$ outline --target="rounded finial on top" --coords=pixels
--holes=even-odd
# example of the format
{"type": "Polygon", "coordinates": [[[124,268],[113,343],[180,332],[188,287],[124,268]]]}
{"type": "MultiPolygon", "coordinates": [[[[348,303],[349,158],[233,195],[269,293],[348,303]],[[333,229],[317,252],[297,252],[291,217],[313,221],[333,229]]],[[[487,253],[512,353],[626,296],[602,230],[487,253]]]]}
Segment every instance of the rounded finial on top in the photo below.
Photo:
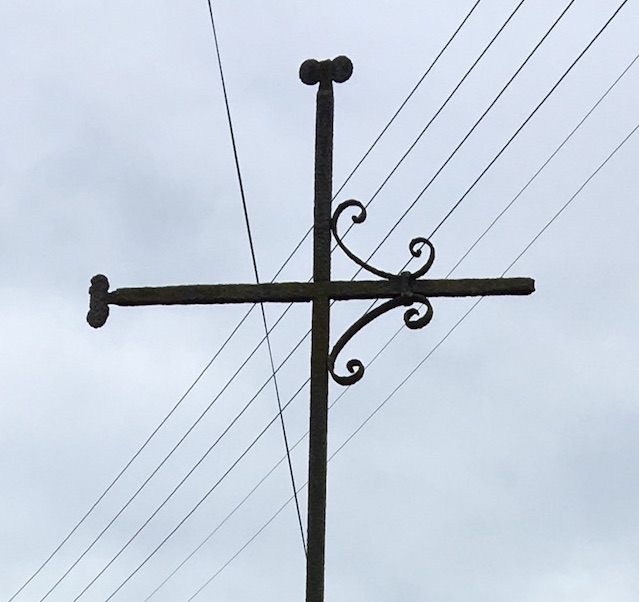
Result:
{"type": "Polygon", "coordinates": [[[353,70],[353,65],[349,58],[345,56],[339,56],[332,60],[318,61],[314,59],[309,59],[303,62],[300,67],[299,74],[301,81],[308,85],[313,85],[319,83],[328,83],[332,82],[343,83],[349,79],[353,70]]]}
{"type": "Polygon", "coordinates": [[[314,59],[309,59],[304,61],[300,67],[299,72],[299,76],[302,82],[308,85],[313,85],[319,82],[320,72],[320,65],[318,61],[314,59]]]}
{"type": "Polygon", "coordinates": [[[333,81],[340,83],[347,81],[351,77],[353,70],[353,65],[350,59],[345,56],[341,55],[332,60],[333,71],[332,76],[333,81]]]}

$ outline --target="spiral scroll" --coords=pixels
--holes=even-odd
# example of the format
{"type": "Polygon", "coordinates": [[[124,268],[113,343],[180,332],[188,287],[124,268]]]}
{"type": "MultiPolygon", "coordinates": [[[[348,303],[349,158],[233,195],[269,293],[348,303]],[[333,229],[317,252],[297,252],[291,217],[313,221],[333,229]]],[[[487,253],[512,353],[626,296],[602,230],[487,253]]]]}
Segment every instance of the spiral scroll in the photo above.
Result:
{"type": "Polygon", "coordinates": [[[367,312],[358,320],[342,335],[333,348],[328,358],[328,368],[331,375],[337,383],[346,386],[356,383],[363,377],[365,370],[364,364],[357,357],[346,361],[346,368],[349,373],[348,375],[340,375],[335,372],[335,362],[337,357],[347,343],[361,330],[376,318],[397,307],[411,305],[415,303],[422,303],[427,309],[421,317],[418,309],[411,307],[404,312],[404,321],[407,327],[413,329],[423,328],[430,322],[433,316],[433,308],[428,299],[422,295],[416,294],[411,294],[407,296],[396,297],[367,312]]]}
{"type": "MultiPolygon", "coordinates": [[[[338,233],[337,226],[340,217],[345,210],[355,206],[360,212],[352,216],[353,223],[360,224],[366,220],[367,216],[367,212],[365,206],[359,201],[355,199],[351,199],[343,202],[336,208],[331,220],[331,229],[337,243],[347,256],[363,269],[380,277],[391,280],[399,279],[400,275],[381,270],[369,264],[356,255],[347,247],[338,233]]],[[[424,247],[428,247],[429,251],[429,255],[427,260],[424,265],[414,272],[407,272],[411,278],[418,278],[422,276],[429,270],[433,263],[435,258],[435,251],[431,242],[427,239],[423,237],[418,237],[411,240],[408,246],[412,258],[417,258],[421,257],[424,247]]]]}
{"type": "Polygon", "coordinates": [[[417,308],[411,307],[404,312],[404,322],[409,329],[423,328],[431,321],[433,314],[432,305],[426,297],[411,290],[411,283],[425,274],[431,267],[435,258],[435,251],[431,242],[422,236],[411,240],[408,246],[411,258],[420,258],[426,246],[429,250],[428,257],[423,265],[414,272],[405,271],[399,274],[393,273],[378,269],[360,258],[347,247],[338,233],[337,225],[340,217],[347,209],[355,208],[359,211],[351,217],[354,224],[362,224],[367,218],[366,208],[359,200],[351,199],[341,203],[336,209],[331,220],[331,231],[338,245],[348,257],[363,269],[382,278],[389,280],[399,280],[401,292],[394,298],[367,312],[349,328],[339,339],[328,357],[328,369],[334,380],[341,385],[350,385],[359,381],[364,376],[365,368],[361,360],[354,358],[346,362],[347,375],[340,375],[335,372],[335,363],[337,357],[348,342],[368,324],[381,315],[399,306],[409,306],[420,302],[426,309],[422,316],[417,308]]]}

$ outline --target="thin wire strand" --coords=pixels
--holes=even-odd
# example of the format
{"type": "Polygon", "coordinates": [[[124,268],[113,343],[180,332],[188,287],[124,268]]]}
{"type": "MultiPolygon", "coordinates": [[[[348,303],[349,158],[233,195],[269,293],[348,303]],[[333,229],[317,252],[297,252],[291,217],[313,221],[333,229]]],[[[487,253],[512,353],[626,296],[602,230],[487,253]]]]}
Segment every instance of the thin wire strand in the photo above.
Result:
{"type": "MultiPolygon", "coordinates": [[[[164,538],[153,550],[119,586],[106,598],[105,602],[111,600],[132,577],[151,559],[198,509],[249,452],[254,447],[273,424],[279,420],[277,414],[260,432],[233,463],[208,491],[164,538]]],[[[117,556],[117,554],[103,570],[72,602],[77,602],[78,599],[113,562],[117,556]]],[[[293,399],[292,397],[283,407],[283,411],[289,406],[293,399]]]]}
{"type": "MultiPolygon", "coordinates": [[[[218,524],[207,536],[164,580],[143,602],[147,602],[154,595],[216,534],[219,530],[248,500],[268,478],[285,460],[287,456],[283,456],[260,480],[231,511],[218,524]]],[[[394,340],[401,333],[402,329],[399,329],[377,352],[370,361],[366,365],[371,366],[394,340]]],[[[345,387],[341,392],[329,406],[329,411],[350,389],[345,387]]],[[[308,437],[309,431],[307,430],[305,434],[299,438],[291,448],[292,451],[308,437]]],[[[293,397],[295,397],[310,383],[310,376],[298,389],[293,397]]],[[[274,519],[281,510],[258,532],[258,534],[274,519]]],[[[235,554],[222,568],[229,564],[238,554],[235,554]]],[[[255,536],[241,549],[243,550],[256,536],[255,536]]],[[[285,505],[294,499],[292,495],[285,505]]],[[[307,486],[307,481],[298,491],[307,486]]]]}
{"type": "MultiPolygon", "coordinates": [[[[252,261],[256,283],[260,284],[259,272],[246,199],[232,119],[223,68],[219,44],[211,0],[207,0],[217,59],[227,117],[242,205],[252,261]]],[[[261,315],[265,334],[270,365],[273,376],[273,385],[278,407],[284,444],[287,456],[290,479],[294,496],[297,516],[303,548],[306,557],[307,549],[299,501],[297,497],[294,473],[289,446],[278,383],[275,373],[275,365],[264,303],[260,302],[261,315]]]]}
{"type": "MultiPolygon", "coordinates": [[[[499,277],[503,278],[540,238],[543,234],[557,219],[591,181],[595,177],[623,146],[636,132],[639,128],[639,122],[631,131],[585,181],[559,210],[552,217],[524,248],[502,273],[499,277]]],[[[437,344],[408,374],[392,391],[364,422],[344,441],[331,457],[338,453],[372,418],[406,383],[421,367],[453,332],[468,316],[479,304],[485,298],[480,296],[473,304],[446,334],[437,344]]]]}
{"type": "Polygon", "coordinates": [[[615,155],[636,132],[639,128],[639,122],[631,131],[608,156],[604,161],[586,180],[562,207],[556,213],[551,219],[527,245],[505,270],[502,276],[508,272],[538,240],[543,234],[569,206],[574,200],[590,182],[615,155]]]}
{"type": "MultiPolygon", "coordinates": [[[[286,458],[282,457],[257,484],[234,508],[218,525],[180,564],[143,602],[146,602],[172,577],[177,573],[180,568],[204,546],[211,538],[251,496],[276,469],[286,458]]],[[[291,496],[265,524],[210,578],[186,601],[190,602],[247,547],[265,530],[294,498],[291,496]]],[[[375,361],[392,342],[399,335],[398,331],[375,355],[369,362],[368,365],[372,365],[375,361]]],[[[329,406],[329,410],[344,396],[349,389],[345,387],[342,391],[329,406]]],[[[301,437],[300,437],[293,447],[297,446],[308,437],[309,430],[301,437]]],[[[304,384],[298,391],[296,395],[311,381],[309,377],[304,384]]],[[[298,489],[298,493],[308,485],[308,480],[298,489]]]]}
{"type": "MultiPolygon", "coordinates": [[[[417,204],[433,183],[494,106],[500,98],[572,6],[576,0],[571,0],[514,73],[491,102],[482,114],[438,169],[418,195],[367,257],[365,263],[369,262],[381,248],[395,230],[417,204]]],[[[439,225],[433,230],[428,238],[432,238],[438,230],[496,161],[554,90],[561,81],[561,78],[537,107],[528,117],[507,143],[456,203],[439,225]]],[[[381,189],[399,166],[399,162],[365,206],[368,208],[381,189]]],[[[521,2],[511,14],[492,40],[491,45],[521,5],[521,2]]],[[[378,300],[374,300],[370,304],[365,313],[369,312],[378,304],[378,300]]],[[[404,271],[413,260],[411,256],[405,263],[399,272],[404,271]]],[[[400,161],[401,162],[417,143],[419,136],[400,161]]],[[[351,280],[358,276],[364,268],[359,266],[351,280]]],[[[346,235],[354,226],[354,221],[345,232],[346,235]]]]}
{"type": "MultiPolygon", "coordinates": [[[[143,602],[147,602],[211,539],[252,496],[259,488],[275,471],[287,458],[285,454],[258,482],[231,511],[218,524],[195,549],[191,551],[163,581],[145,598],[143,602]]],[[[293,401],[306,387],[310,381],[310,376],[297,390],[293,395],[290,401],[293,401]]],[[[297,440],[291,447],[291,451],[298,447],[306,438],[308,434],[308,430],[304,435],[297,440]]],[[[292,501],[295,496],[291,496],[292,501]]]]}
{"type": "MultiPolygon", "coordinates": [[[[575,127],[528,181],[517,194],[497,216],[464,254],[448,273],[445,278],[449,278],[454,271],[477,245],[521,196],[582,125],[635,63],[639,58],[638,54],[622,72],[575,127]]],[[[437,231],[451,214],[454,209],[460,204],[463,197],[448,214],[446,219],[442,220],[428,238],[432,238],[437,231]]],[[[399,271],[400,272],[404,271],[413,260],[412,256],[405,263],[399,271]]],[[[365,313],[370,312],[378,303],[377,299],[370,304],[365,313]]],[[[478,180],[477,179],[466,192],[464,196],[471,190],[478,180]]],[[[355,276],[361,272],[362,268],[356,271],[355,276]]],[[[373,256],[371,254],[367,261],[373,256]]],[[[494,159],[489,166],[494,163],[494,159]]],[[[622,8],[623,4],[617,11],[622,8]]],[[[484,170],[483,174],[488,170],[484,170]]]]}
{"type": "MultiPolygon", "coordinates": [[[[335,199],[344,188],[384,135],[429,74],[441,57],[451,44],[482,0],[477,0],[432,62],[382,130],[366,152],[347,177],[335,194],[333,200],[335,199]]],[[[449,97],[446,102],[451,98],[449,97]]]]}
{"type": "MultiPolygon", "coordinates": [[[[437,343],[400,382],[353,432],[342,443],[329,457],[329,462],[341,451],[400,390],[432,356],[435,352],[468,317],[485,297],[480,297],[471,306],[455,323],[437,343]]],[[[553,216],[547,223],[532,239],[502,273],[501,277],[505,276],[539,239],[543,234],[557,219],[600,171],[639,129],[639,122],[622,141],[586,180],[570,198],[553,216]]],[[[186,602],[190,602],[226,568],[251,543],[266,529],[293,499],[292,495],[261,528],[201,587],[186,602]]],[[[389,346],[388,342],[383,349],[389,346]]],[[[375,357],[381,355],[381,351],[375,357]]],[[[306,487],[306,483],[301,487],[306,487]]]]}

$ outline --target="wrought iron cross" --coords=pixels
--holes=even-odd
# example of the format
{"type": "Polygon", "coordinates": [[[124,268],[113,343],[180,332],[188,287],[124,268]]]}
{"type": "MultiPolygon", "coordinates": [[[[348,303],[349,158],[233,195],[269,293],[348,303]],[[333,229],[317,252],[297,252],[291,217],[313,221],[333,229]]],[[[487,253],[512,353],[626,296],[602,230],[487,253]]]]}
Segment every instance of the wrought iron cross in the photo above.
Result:
{"type": "Polygon", "coordinates": [[[322,602],[324,597],[327,437],[329,372],[336,383],[349,386],[362,378],[365,366],[359,359],[350,359],[346,364],[347,374],[337,374],[335,366],[336,358],[347,342],[361,329],[377,317],[396,307],[405,306],[404,323],[411,329],[422,328],[430,322],[434,311],[428,298],[501,295],[528,295],[534,291],[534,281],[530,278],[439,280],[422,279],[434,261],[434,247],[426,238],[416,238],[409,243],[409,250],[412,258],[420,258],[424,249],[428,249],[428,256],[419,269],[395,274],[377,269],[356,256],[344,243],[337,230],[338,219],[346,209],[356,208],[357,214],[352,218],[354,223],[362,223],[366,218],[365,206],[357,200],[345,200],[331,215],[333,130],[333,82],[344,83],[352,74],[352,63],[347,57],[341,56],[330,61],[307,60],[300,67],[300,79],[307,85],[319,84],[316,107],[313,282],[194,285],[119,289],[109,292],[109,283],[105,275],[96,275],[91,280],[88,322],[94,329],[104,326],[109,313],[109,305],[130,306],[284,302],[312,302],[312,321],[308,498],[306,602],[322,602]],[[341,336],[329,352],[329,321],[331,300],[388,300],[366,313],[341,336]],[[362,268],[378,276],[382,280],[362,281],[331,281],[331,245],[332,235],[343,252],[362,268]],[[424,307],[423,313],[411,306],[417,303],[424,307]]]}

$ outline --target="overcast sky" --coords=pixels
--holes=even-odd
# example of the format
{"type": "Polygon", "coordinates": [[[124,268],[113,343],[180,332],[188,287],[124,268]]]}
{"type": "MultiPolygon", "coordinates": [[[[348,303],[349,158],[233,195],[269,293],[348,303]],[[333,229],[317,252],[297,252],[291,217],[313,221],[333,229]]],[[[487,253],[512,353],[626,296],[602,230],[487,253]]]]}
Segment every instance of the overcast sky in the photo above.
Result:
{"type": "MultiPolygon", "coordinates": [[[[348,234],[348,245],[366,258],[416,198],[420,198],[371,261],[382,270],[398,271],[408,258],[407,243],[414,236],[429,236],[456,203],[462,201],[431,239],[438,255],[429,277],[499,277],[568,202],[568,206],[505,275],[536,278],[534,296],[486,298],[441,342],[476,301],[472,299],[435,299],[433,323],[421,331],[402,329],[380,356],[370,362],[404,323],[399,309],[370,324],[345,350],[339,362],[358,356],[368,366],[365,378],[348,389],[331,384],[330,452],[339,451],[329,465],[326,600],[468,602],[633,602],[639,599],[639,437],[637,223],[639,134],[630,137],[593,178],[589,179],[639,123],[639,63],[627,69],[638,53],[639,2],[630,0],[471,190],[471,186],[617,9],[623,0],[482,0],[379,144],[336,198],[372,201],[368,219],[348,234]],[[569,3],[571,7],[445,167],[434,176],[569,3]],[[433,117],[519,3],[518,10],[437,117],[433,117]],[[424,136],[379,193],[383,181],[431,119],[424,136]],[[545,163],[614,83],[614,87],[541,171],[545,163]],[[465,253],[512,200],[512,205],[456,268],[465,253]],[[341,445],[382,405],[343,449],[341,445]]],[[[246,313],[249,307],[113,308],[105,328],[94,330],[85,323],[89,279],[106,273],[113,287],[254,281],[206,1],[0,2],[0,337],[2,400],[0,407],[0,602],[7,602],[59,546],[199,376],[246,313]]],[[[244,548],[292,495],[292,485],[283,462],[178,571],[166,580],[284,456],[282,430],[276,421],[226,477],[220,479],[278,412],[259,311],[254,310],[164,425],[58,552],[14,600],[105,602],[203,498],[197,510],[111,599],[131,601],[303,601],[305,550],[292,503],[244,548]],[[136,538],[132,537],[251,400],[248,409],[136,538]],[[111,521],[209,405],[197,426],[109,528],[111,521]]],[[[314,90],[297,79],[301,61],[347,54],[355,64],[352,79],[335,87],[335,189],[342,183],[475,4],[471,1],[251,2],[215,4],[214,9],[260,275],[270,281],[312,223],[314,90]]],[[[310,325],[310,306],[293,307],[271,333],[277,373],[289,441],[297,484],[306,482],[309,342],[304,337],[310,325]]],[[[367,309],[367,303],[343,302],[333,307],[332,342],[367,309]]],[[[311,274],[311,247],[307,239],[277,280],[307,280],[311,274]]],[[[356,268],[339,250],[334,255],[334,278],[350,279],[356,268]]],[[[270,306],[267,319],[274,325],[285,308],[270,306]]],[[[305,515],[306,489],[299,499],[305,515]]]]}

